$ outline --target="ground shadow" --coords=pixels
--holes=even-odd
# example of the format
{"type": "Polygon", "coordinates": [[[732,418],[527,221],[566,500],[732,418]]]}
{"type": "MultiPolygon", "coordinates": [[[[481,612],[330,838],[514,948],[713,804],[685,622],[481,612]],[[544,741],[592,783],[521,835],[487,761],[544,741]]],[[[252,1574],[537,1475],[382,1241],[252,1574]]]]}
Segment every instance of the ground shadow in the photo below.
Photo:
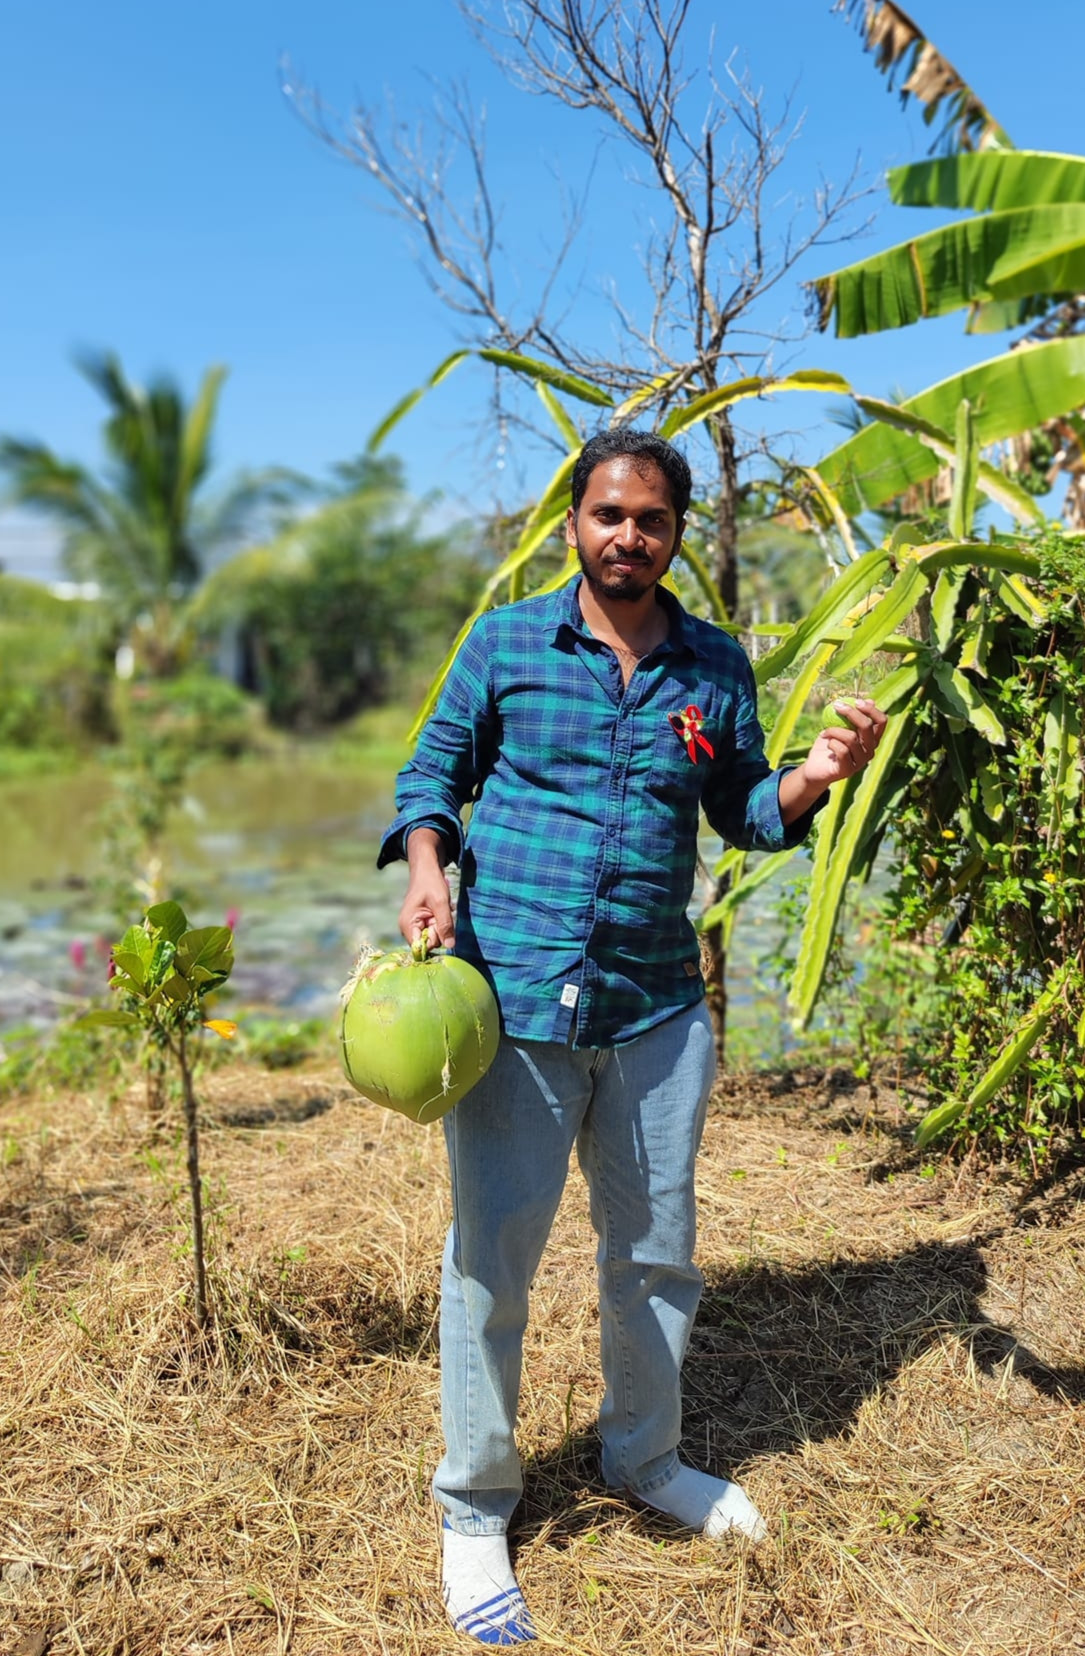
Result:
{"type": "Polygon", "coordinates": [[[89,1186],[76,1192],[52,1182],[44,1174],[36,1174],[0,1199],[0,1294],[11,1283],[27,1277],[66,1246],[89,1244],[95,1252],[117,1258],[130,1232],[142,1221],[136,1213],[114,1215],[116,1222],[104,1231],[99,1219],[102,1203],[115,1203],[126,1188],[120,1184],[89,1186]]]}
{"type": "MultiPolygon", "coordinates": [[[[983,1312],[979,1302],[987,1281],[980,1243],[974,1240],[958,1244],[930,1243],[882,1259],[834,1262],[793,1271],[769,1264],[742,1271],[708,1268],[700,1312],[683,1373],[685,1452],[691,1461],[721,1475],[757,1457],[843,1434],[854,1422],[860,1407],[934,1342],[951,1335],[969,1346],[978,1369],[986,1373],[1006,1362],[1042,1394],[1070,1402],[1085,1401],[1085,1364],[1053,1368],[983,1312]]],[[[609,1499],[600,1482],[597,1439],[592,1431],[574,1435],[531,1463],[522,1522],[535,1526],[545,1521],[567,1535],[596,1526],[609,1499]]]]}

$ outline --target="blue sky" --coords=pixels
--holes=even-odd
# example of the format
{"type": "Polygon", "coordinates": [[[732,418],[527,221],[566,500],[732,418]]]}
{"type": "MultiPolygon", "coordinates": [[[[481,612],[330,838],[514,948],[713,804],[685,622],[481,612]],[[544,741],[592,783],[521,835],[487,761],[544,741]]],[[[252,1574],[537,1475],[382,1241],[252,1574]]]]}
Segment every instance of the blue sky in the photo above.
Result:
{"type": "MultiPolygon", "coordinates": [[[[42,438],[62,454],[93,464],[98,456],[99,401],[70,365],[78,347],[113,348],[134,380],[166,368],[191,392],[211,362],[229,365],[217,442],[218,474],[277,462],[315,473],[359,451],[382,414],[463,340],[461,326],[432,295],[417,267],[406,228],[380,208],[364,174],[333,155],[298,122],[279,86],[280,59],[338,110],[391,97],[404,120],[426,113],[436,82],[459,77],[486,112],[493,185],[512,271],[527,295],[545,272],[560,238],[560,197],[595,172],[581,240],[568,269],[570,314],[580,338],[607,344],[613,326],[606,285],[636,299],[636,246],[644,237],[651,199],[623,176],[621,152],[585,118],[512,90],[464,28],[452,0],[295,4],[282,0],[192,0],[182,9],[107,0],[92,8],[61,2],[9,10],[5,23],[5,95],[0,106],[3,242],[0,258],[0,432],[42,438]]],[[[727,7],[692,0],[686,66],[696,70],[714,29],[717,66],[737,50],[773,111],[790,95],[806,126],[779,178],[782,209],[825,177],[839,182],[858,156],[871,183],[891,164],[924,155],[929,137],[913,105],[903,111],[828,0],[727,7]]],[[[917,0],[912,9],[1022,147],[1081,150],[1077,55],[1053,50],[1050,31],[1023,28],[1020,8],[1006,0],[917,0]]],[[[510,467],[498,477],[484,424],[488,381],[481,369],[464,366],[402,426],[394,441],[415,491],[443,490],[449,511],[488,510],[537,485],[546,465],[514,438],[510,467]]],[[[840,344],[814,335],[788,354],[791,364],[836,368],[869,392],[914,391],[994,349],[963,337],[957,318],[873,340],[840,344]]],[[[815,254],[799,274],[810,276],[888,244],[919,224],[875,195],[865,209],[879,213],[872,232],[858,245],[815,254]]],[[[11,515],[0,519],[0,561],[24,573],[52,573],[52,538],[11,515]]],[[[778,418],[810,461],[833,440],[822,403],[794,397],[778,418]]],[[[784,284],[763,319],[802,315],[797,278],[784,284]]]]}

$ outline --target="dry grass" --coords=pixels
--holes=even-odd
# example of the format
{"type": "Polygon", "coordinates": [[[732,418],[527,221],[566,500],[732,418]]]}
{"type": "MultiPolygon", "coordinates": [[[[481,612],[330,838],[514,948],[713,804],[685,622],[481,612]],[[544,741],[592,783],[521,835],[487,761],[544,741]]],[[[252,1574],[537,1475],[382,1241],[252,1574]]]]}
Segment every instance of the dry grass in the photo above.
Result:
{"type": "MultiPolygon", "coordinates": [[[[900,1149],[895,1103],[814,1073],[797,1080],[728,1082],[709,1121],[701,1172],[705,1302],[687,1366],[687,1454],[700,1463],[740,1474],[773,1524],[766,1545],[709,1544],[607,1495],[599,1482],[592,1425],[599,1398],[591,1239],[575,1172],[536,1289],[520,1435],[529,1483],[515,1534],[520,1576],[547,1650],[574,1656],[789,1652],[794,1656],[1028,1656],[1085,1650],[1085,1222],[1071,1181],[1038,1193],[940,1168],[927,1177],[900,1149]]],[[[473,1648],[446,1628],[436,1594],[436,1522],[426,1488],[438,1451],[436,1268],[447,1212],[440,1137],[352,1099],[330,1074],[284,1081],[241,1070],[208,1078],[205,1165],[215,1191],[213,1238],[218,1334],[202,1348],[186,1318],[180,1161],[168,1144],[150,1166],[139,1106],[70,1099],[0,1109],[0,1491],[0,1653],[4,1656],[234,1656],[432,1656],[473,1648]]]]}

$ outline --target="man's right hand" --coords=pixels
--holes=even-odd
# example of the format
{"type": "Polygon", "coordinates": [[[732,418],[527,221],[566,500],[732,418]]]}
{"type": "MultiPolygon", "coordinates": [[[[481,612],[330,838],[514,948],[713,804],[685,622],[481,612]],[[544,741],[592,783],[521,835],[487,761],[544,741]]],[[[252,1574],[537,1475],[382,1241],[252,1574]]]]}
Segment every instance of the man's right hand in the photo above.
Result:
{"type": "Polygon", "coordinates": [[[444,842],[435,829],[422,827],[414,830],[409,834],[406,847],[409,872],[408,888],[399,916],[399,928],[407,941],[412,944],[428,927],[431,947],[452,947],[454,940],[454,927],[449,886],[444,870],[444,842]]]}

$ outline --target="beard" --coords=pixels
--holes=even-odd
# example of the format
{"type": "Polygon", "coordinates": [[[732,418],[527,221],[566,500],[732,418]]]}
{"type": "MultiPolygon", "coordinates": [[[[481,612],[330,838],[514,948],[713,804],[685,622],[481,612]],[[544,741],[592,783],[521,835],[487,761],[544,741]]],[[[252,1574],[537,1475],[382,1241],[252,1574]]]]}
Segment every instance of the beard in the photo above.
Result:
{"type": "Polygon", "coordinates": [[[638,601],[657,583],[658,576],[652,574],[649,560],[629,559],[635,566],[630,570],[616,571],[612,566],[615,560],[610,556],[589,561],[578,539],[577,552],[581,570],[585,580],[597,595],[612,600],[638,601]]]}

